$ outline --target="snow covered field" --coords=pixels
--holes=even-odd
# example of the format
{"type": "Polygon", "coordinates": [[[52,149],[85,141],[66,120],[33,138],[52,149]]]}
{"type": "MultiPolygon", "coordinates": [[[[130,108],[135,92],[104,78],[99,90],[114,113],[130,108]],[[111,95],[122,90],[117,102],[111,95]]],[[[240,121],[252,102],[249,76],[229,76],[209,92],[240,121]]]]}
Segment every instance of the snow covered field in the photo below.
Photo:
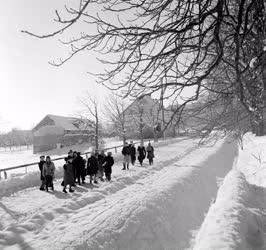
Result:
{"type": "Polygon", "coordinates": [[[62,194],[61,179],[58,171],[54,194],[38,191],[38,174],[31,173],[21,178],[21,186],[19,192],[15,182],[10,185],[10,181],[0,182],[1,197],[0,204],[0,248],[9,249],[191,249],[196,241],[200,243],[204,236],[203,234],[200,240],[196,235],[202,224],[210,206],[215,200],[218,188],[226,174],[230,171],[237,157],[238,149],[236,144],[221,141],[214,145],[198,147],[195,139],[182,138],[177,140],[157,144],[155,148],[156,156],[154,165],[150,167],[146,163],[142,168],[138,164],[127,171],[121,171],[121,157],[116,156],[116,163],[113,169],[113,178],[111,183],[100,183],[96,185],[86,185],[77,187],[74,194],[62,194]],[[36,178],[35,182],[31,184],[30,179],[36,178]]]}
{"type": "MultiPolygon", "coordinates": [[[[82,152],[82,153],[90,151],[93,148],[86,144],[82,144],[80,145],[76,145],[52,150],[39,154],[33,154],[32,148],[28,149],[24,147],[24,150],[4,151],[0,151],[0,169],[26,164],[39,161],[39,156],[44,154],[49,155],[53,158],[64,157],[70,149],[82,152]]],[[[106,138],[104,140],[106,148],[111,147],[122,145],[122,141],[117,138],[106,138]]],[[[26,171],[25,167],[24,168],[12,170],[7,172],[8,176],[18,174],[24,174],[26,171]]],[[[38,167],[39,166],[36,165],[27,167],[27,172],[38,171],[38,167]]],[[[62,166],[63,161],[55,162],[55,163],[62,166]]],[[[119,153],[122,150],[118,149],[119,153]]]]}

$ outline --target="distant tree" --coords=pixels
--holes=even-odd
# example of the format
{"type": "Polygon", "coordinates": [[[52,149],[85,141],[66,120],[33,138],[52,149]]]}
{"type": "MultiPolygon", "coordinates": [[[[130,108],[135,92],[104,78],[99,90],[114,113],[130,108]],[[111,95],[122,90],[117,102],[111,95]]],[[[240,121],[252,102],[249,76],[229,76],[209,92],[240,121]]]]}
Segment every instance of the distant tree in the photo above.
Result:
{"type": "Polygon", "coordinates": [[[126,121],[125,110],[127,106],[125,100],[119,96],[112,93],[107,99],[104,106],[105,106],[105,113],[108,120],[112,123],[114,128],[118,135],[122,137],[123,139],[124,144],[127,138],[126,131],[126,121]]]}
{"type": "Polygon", "coordinates": [[[82,108],[83,109],[79,111],[79,116],[77,117],[84,121],[93,121],[93,123],[89,122],[87,126],[93,127],[94,131],[92,135],[94,139],[95,143],[95,150],[99,150],[101,134],[100,116],[99,111],[100,113],[99,103],[96,97],[92,97],[92,96],[88,91],[85,96],[79,99],[82,108]]]}

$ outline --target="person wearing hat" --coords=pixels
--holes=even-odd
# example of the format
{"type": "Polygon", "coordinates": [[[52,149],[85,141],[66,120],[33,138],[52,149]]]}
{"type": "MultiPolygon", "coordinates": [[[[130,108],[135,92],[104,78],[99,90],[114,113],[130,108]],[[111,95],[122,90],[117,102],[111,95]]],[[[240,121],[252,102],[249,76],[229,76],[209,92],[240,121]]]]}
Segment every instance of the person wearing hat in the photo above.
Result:
{"type": "Polygon", "coordinates": [[[63,181],[64,185],[63,192],[66,193],[67,193],[66,188],[68,184],[69,186],[69,192],[73,192],[75,191],[71,188],[74,184],[74,180],[73,167],[72,163],[73,159],[71,158],[66,157],[65,160],[66,163],[65,163],[63,167],[64,169],[64,183],[63,181]]]}
{"type": "Polygon", "coordinates": [[[143,159],[144,160],[146,156],[146,151],[143,143],[142,141],[140,147],[139,145],[137,150],[138,152],[138,160],[139,160],[141,167],[143,163],[143,159]]]}
{"type": "Polygon", "coordinates": [[[44,191],[45,189],[45,179],[42,174],[43,168],[43,166],[45,162],[45,156],[43,155],[41,156],[40,157],[40,162],[38,164],[40,172],[40,177],[41,183],[40,190],[44,191]]]}
{"type": "Polygon", "coordinates": [[[74,178],[75,182],[77,181],[80,186],[82,180],[82,184],[84,184],[85,178],[85,177],[83,173],[85,170],[85,165],[84,160],[80,154],[80,152],[75,152],[74,154],[74,158],[72,164],[74,168],[74,178]]]}
{"type": "Polygon", "coordinates": [[[100,153],[99,155],[98,153],[98,175],[101,181],[104,181],[103,177],[104,175],[104,169],[103,164],[104,166],[106,156],[104,152],[104,151],[103,149],[100,153]]]}
{"type": "Polygon", "coordinates": [[[147,147],[146,150],[147,154],[147,158],[149,161],[149,165],[152,165],[153,163],[154,153],[154,149],[150,142],[149,142],[147,147]]]}
{"type": "Polygon", "coordinates": [[[87,165],[87,173],[90,177],[90,184],[92,184],[93,179],[95,184],[96,183],[98,183],[96,177],[97,177],[98,167],[98,160],[94,152],[92,152],[90,158],[88,158],[87,165]]]}
{"type": "Polygon", "coordinates": [[[131,141],[129,146],[130,148],[130,150],[131,162],[133,166],[135,165],[136,157],[136,149],[134,144],[133,141],[131,141]]]}
{"type": "Polygon", "coordinates": [[[123,167],[122,170],[124,170],[129,169],[129,164],[131,157],[130,147],[129,146],[127,142],[125,142],[125,144],[122,150],[122,154],[124,157],[123,167]]]}
{"type": "Polygon", "coordinates": [[[112,153],[110,152],[108,152],[107,156],[105,158],[105,162],[103,166],[104,168],[105,176],[107,181],[111,181],[112,167],[114,164],[114,160],[112,156],[112,153]]]}

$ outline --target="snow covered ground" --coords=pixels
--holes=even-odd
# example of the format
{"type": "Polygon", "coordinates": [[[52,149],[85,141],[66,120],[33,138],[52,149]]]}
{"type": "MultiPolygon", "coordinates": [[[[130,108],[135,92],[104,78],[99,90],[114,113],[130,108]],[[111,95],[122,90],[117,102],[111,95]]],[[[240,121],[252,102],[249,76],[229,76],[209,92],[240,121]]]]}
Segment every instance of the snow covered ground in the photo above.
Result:
{"type": "Polygon", "coordinates": [[[256,137],[248,133],[244,139],[244,150],[239,150],[239,156],[234,165],[234,169],[227,175],[217,195],[216,202],[212,204],[196,237],[195,250],[222,249],[230,249],[253,250],[266,249],[266,159],[266,136],[260,137],[256,137]]]}
{"type": "MultiPolygon", "coordinates": [[[[62,169],[58,169],[55,191],[47,193],[38,190],[38,173],[30,173],[20,178],[19,184],[10,180],[0,182],[0,248],[9,249],[164,249],[188,249],[199,246],[206,236],[201,226],[208,211],[211,204],[219,204],[218,196],[215,203],[217,191],[227,173],[231,170],[237,158],[238,149],[236,144],[221,141],[214,145],[198,147],[196,139],[181,138],[173,141],[160,143],[155,146],[156,158],[153,166],[132,166],[129,171],[121,171],[121,157],[117,156],[115,165],[113,169],[113,178],[111,183],[104,182],[97,185],[90,185],[78,186],[73,194],[66,194],[62,193],[60,174],[62,169]]],[[[226,182],[230,183],[231,178],[229,174],[218,193],[226,197],[227,191],[222,189],[226,182]]],[[[230,185],[235,191],[246,190],[239,186],[230,185]]],[[[240,174],[235,174],[238,178],[244,182],[245,178],[240,174]]],[[[216,249],[214,248],[199,248],[203,249],[216,249]]]]}

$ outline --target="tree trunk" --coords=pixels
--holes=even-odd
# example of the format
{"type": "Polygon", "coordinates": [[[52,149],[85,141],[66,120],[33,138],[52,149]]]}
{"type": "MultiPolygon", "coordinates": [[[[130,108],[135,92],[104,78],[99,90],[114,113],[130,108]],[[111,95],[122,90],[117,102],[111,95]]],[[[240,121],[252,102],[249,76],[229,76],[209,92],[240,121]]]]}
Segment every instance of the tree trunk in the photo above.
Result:
{"type": "Polygon", "coordinates": [[[100,150],[99,149],[99,124],[98,115],[97,108],[95,108],[95,115],[96,121],[95,136],[95,143],[96,151],[100,150]]]}
{"type": "Polygon", "coordinates": [[[158,142],[158,134],[156,130],[157,129],[153,129],[154,141],[154,142],[158,142]]]}

